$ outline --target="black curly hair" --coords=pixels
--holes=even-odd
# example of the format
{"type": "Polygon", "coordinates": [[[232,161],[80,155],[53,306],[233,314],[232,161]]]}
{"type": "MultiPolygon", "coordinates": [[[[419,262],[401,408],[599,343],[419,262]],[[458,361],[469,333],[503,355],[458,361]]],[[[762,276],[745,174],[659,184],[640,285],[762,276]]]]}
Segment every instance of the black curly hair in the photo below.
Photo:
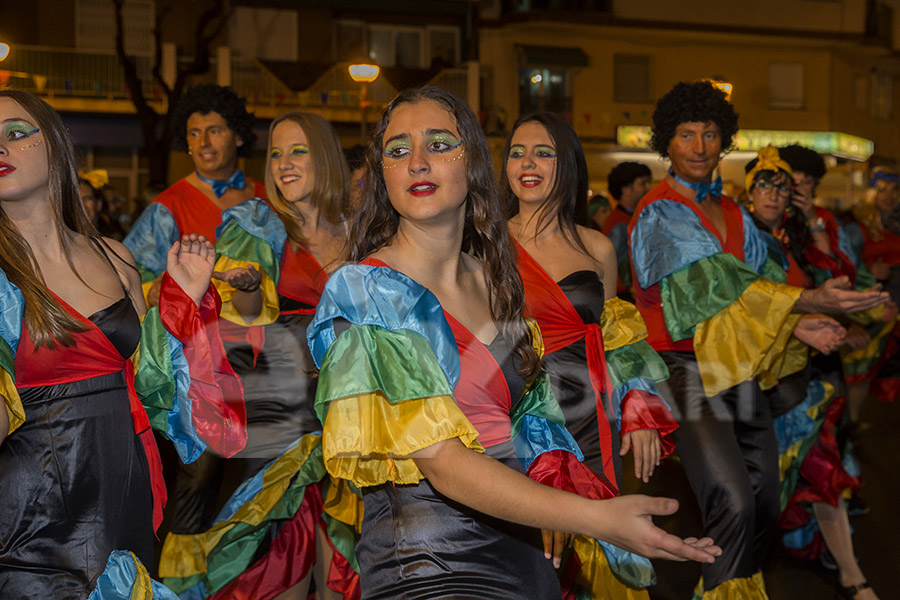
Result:
{"type": "Polygon", "coordinates": [[[651,177],[652,173],[650,169],[647,165],[636,162],[625,161],[615,166],[609,173],[607,178],[609,194],[618,201],[621,197],[623,188],[630,186],[636,180],[641,177],[651,177]]]}
{"type": "Polygon", "coordinates": [[[191,87],[182,97],[177,105],[174,117],[173,148],[178,151],[187,152],[187,121],[195,112],[204,115],[215,112],[222,116],[229,127],[244,143],[237,150],[237,156],[247,156],[253,148],[258,136],[252,131],[255,121],[254,115],[246,110],[245,102],[229,87],[212,84],[205,84],[191,87]]]}
{"type": "Polygon", "coordinates": [[[722,150],[726,151],[731,148],[734,136],[738,130],[738,115],[724,93],[708,81],[698,81],[691,83],[681,82],[676,85],[658,101],[653,116],[652,137],[650,143],[652,149],[656,151],[663,157],[668,157],[668,146],[679,124],[690,122],[713,122],[719,127],[722,143],[722,150]]]}
{"type": "Polygon", "coordinates": [[[801,172],[816,179],[817,183],[826,173],[826,166],[824,160],[820,154],[814,150],[795,144],[779,149],[779,156],[790,165],[794,172],[801,172]]]}

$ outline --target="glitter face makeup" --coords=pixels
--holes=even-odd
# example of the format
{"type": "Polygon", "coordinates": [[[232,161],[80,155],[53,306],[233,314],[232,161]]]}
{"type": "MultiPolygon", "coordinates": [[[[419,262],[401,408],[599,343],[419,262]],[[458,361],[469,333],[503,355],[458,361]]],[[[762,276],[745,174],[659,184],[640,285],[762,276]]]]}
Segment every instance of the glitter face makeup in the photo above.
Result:
{"type": "MultiPolygon", "coordinates": [[[[463,142],[451,132],[446,130],[430,130],[426,132],[427,138],[425,144],[427,152],[438,155],[445,155],[459,149],[459,153],[452,157],[442,158],[445,163],[460,159],[465,153],[463,142]]],[[[384,148],[382,166],[384,170],[392,168],[411,155],[412,148],[411,141],[405,134],[387,141],[384,148]]]]}
{"type": "MultiPolygon", "coordinates": [[[[18,120],[13,120],[3,125],[3,136],[8,141],[20,141],[25,140],[38,133],[41,130],[27,122],[18,120]]],[[[41,144],[42,140],[37,140],[35,142],[21,146],[21,150],[29,149],[37,146],[41,144]]]]}
{"type": "MultiPolygon", "coordinates": [[[[533,150],[535,158],[544,159],[557,159],[557,154],[556,150],[553,146],[540,144],[542,145],[536,145],[533,150]]],[[[520,159],[524,157],[526,151],[524,145],[514,145],[510,147],[508,158],[511,159],[520,159]]]]}

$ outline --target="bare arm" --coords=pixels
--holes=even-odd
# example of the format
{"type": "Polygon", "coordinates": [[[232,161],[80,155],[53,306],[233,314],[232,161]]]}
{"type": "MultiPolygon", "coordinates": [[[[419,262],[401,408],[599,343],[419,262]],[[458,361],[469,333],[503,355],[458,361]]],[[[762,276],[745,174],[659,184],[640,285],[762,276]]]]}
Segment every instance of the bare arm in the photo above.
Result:
{"type": "Polygon", "coordinates": [[[853,291],[848,277],[844,276],[838,278],[830,279],[816,289],[803,290],[792,311],[796,313],[811,313],[844,314],[868,310],[889,300],[889,294],[878,289],[861,292],[853,291]]]}
{"type": "MultiPolygon", "coordinates": [[[[120,242],[107,237],[102,239],[113,252],[111,259],[119,277],[126,289],[134,307],[139,316],[143,316],[147,312],[147,307],[142,290],[141,277],[135,260],[129,249],[120,242]]],[[[158,281],[162,278],[156,278],[157,289],[156,295],[158,304],[158,281]]]]}
{"type": "Polygon", "coordinates": [[[677,502],[670,499],[631,495],[600,501],[588,499],[540,484],[487,456],[468,449],[456,438],[434,444],[412,455],[418,467],[437,490],[450,498],[486,514],[528,526],[556,531],[582,534],[607,541],[620,547],[648,557],[675,560],[694,560],[711,563],[722,551],[708,539],[698,540],[694,538],[683,540],[654,526],[651,519],[654,514],[670,514],[677,510],[677,502]]]}
{"type": "Polygon", "coordinates": [[[591,229],[579,227],[578,232],[590,253],[592,259],[600,265],[601,278],[604,288],[604,302],[616,296],[618,282],[618,261],[614,245],[608,237],[601,232],[591,229]]]}

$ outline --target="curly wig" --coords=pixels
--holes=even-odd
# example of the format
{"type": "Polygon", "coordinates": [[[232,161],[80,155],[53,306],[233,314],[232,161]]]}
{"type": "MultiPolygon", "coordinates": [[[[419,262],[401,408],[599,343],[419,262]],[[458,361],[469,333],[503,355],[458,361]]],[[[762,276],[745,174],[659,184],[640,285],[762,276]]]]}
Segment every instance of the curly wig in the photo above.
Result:
{"type": "Polygon", "coordinates": [[[253,131],[255,116],[246,110],[245,102],[229,87],[212,84],[205,84],[192,87],[184,94],[177,105],[174,117],[173,148],[179,151],[187,152],[187,122],[191,115],[198,113],[205,115],[214,112],[222,116],[229,127],[244,142],[237,150],[237,156],[248,156],[258,138],[253,131]]]}
{"type": "Polygon", "coordinates": [[[681,82],[677,84],[657,102],[653,117],[651,148],[656,151],[663,157],[668,157],[669,144],[679,124],[691,122],[713,122],[719,127],[723,152],[731,148],[734,136],[738,129],[738,115],[724,93],[708,81],[698,81],[691,83],[681,82]]]}
{"type": "Polygon", "coordinates": [[[795,172],[801,172],[816,179],[817,183],[826,173],[826,168],[824,160],[820,154],[814,150],[795,144],[779,149],[779,156],[788,163],[795,172]]]}
{"type": "Polygon", "coordinates": [[[608,175],[607,180],[609,194],[618,201],[621,197],[622,189],[631,185],[637,179],[643,177],[651,177],[652,173],[650,169],[647,165],[636,162],[625,161],[615,166],[608,175]]]}

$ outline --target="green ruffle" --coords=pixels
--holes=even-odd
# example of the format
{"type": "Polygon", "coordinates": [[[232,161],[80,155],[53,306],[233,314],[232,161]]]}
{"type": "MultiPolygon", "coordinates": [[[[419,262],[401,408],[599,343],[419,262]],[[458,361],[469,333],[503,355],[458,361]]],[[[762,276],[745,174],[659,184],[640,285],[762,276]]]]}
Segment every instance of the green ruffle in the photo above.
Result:
{"type": "Polygon", "coordinates": [[[322,517],[326,525],[327,534],[336,551],[343,556],[357,573],[359,572],[359,566],[355,554],[355,546],[358,541],[359,537],[351,526],[335,519],[326,513],[323,513],[322,517]]]}
{"type": "Polygon", "coordinates": [[[565,426],[565,416],[552,393],[549,381],[549,376],[545,373],[541,373],[531,384],[514,408],[510,417],[512,434],[510,439],[515,439],[521,431],[523,418],[527,415],[543,418],[550,422],[561,426],[565,426]]]}
{"type": "Polygon", "coordinates": [[[7,342],[0,336],[0,367],[7,371],[10,375],[13,381],[15,381],[15,366],[14,361],[15,359],[11,348],[7,342]]]}
{"type": "MultiPolygon", "coordinates": [[[[750,284],[759,279],[760,275],[732,255],[723,252],[696,261],[663,278],[660,282],[661,300],[666,323],[670,335],[674,341],[692,338],[696,325],[713,316],[739,298],[750,284]]],[[[762,270],[767,270],[766,266],[773,261],[768,260],[762,270]]]]}
{"type": "Polygon", "coordinates": [[[142,322],[141,331],[140,358],[135,375],[135,389],[145,408],[152,428],[166,435],[169,413],[173,409],[176,391],[175,375],[169,347],[168,332],[162,324],[158,307],[152,307],[146,314],[142,322]]]}
{"type": "Polygon", "coordinates": [[[138,263],[137,268],[140,275],[142,284],[147,284],[145,283],[151,282],[156,279],[158,275],[149,269],[138,263]]]}
{"type": "Polygon", "coordinates": [[[352,325],[347,331],[343,332],[329,348],[323,360],[317,385],[316,410],[321,422],[325,422],[329,402],[336,399],[379,391],[392,403],[421,398],[452,395],[453,391],[427,339],[420,334],[407,330],[390,330],[374,325],[352,325]]]}
{"type": "Polygon", "coordinates": [[[669,375],[668,370],[664,362],[657,352],[644,340],[640,340],[634,343],[606,352],[606,360],[612,388],[617,388],[630,380],[639,378],[659,382],[667,379],[669,375]]]}
{"type": "Polygon", "coordinates": [[[246,261],[258,263],[262,271],[266,273],[273,282],[278,282],[280,267],[278,260],[270,245],[264,240],[249,233],[239,226],[238,222],[231,222],[217,239],[216,244],[217,254],[226,256],[234,260],[246,261]]]}
{"type": "Polygon", "coordinates": [[[775,283],[784,284],[787,280],[787,275],[785,271],[777,262],[770,258],[769,257],[760,270],[760,274],[763,279],[767,279],[775,283]]]}

